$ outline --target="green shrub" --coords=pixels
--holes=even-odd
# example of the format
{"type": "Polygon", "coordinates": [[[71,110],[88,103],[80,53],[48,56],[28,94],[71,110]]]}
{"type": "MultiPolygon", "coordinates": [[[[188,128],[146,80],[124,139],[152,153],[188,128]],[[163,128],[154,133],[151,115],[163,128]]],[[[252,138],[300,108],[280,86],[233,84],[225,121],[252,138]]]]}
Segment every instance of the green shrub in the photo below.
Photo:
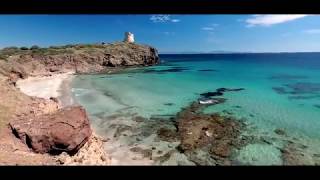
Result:
{"type": "Polygon", "coordinates": [[[72,48],[76,45],[70,44],[63,46],[65,48],[72,48]]]}
{"type": "Polygon", "coordinates": [[[62,49],[64,47],[60,46],[49,46],[49,49],[62,49]]]}
{"type": "Polygon", "coordinates": [[[0,54],[0,60],[7,60],[7,56],[6,56],[2,54],[0,54]]]}
{"type": "Polygon", "coordinates": [[[20,49],[18,47],[12,46],[13,47],[8,47],[4,48],[1,50],[0,51],[1,56],[5,56],[7,57],[11,55],[19,53],[20,49]]]}
{"type": "Polygon", "coordinates": [[[15,46],[10,46],[12,47],[7,47],[3,48],[4,51],[11,50],[19,50],[19,48],[15,46]]]}
{"type": "Polygon", "coordinates": [[[32,45],[34,46],[31,46],[30,50],[40,49],[40,47],[36,45],[32,45]]]}
{"type": "Polygon", "coordinates": [[[20,50],[29,50],[29,48],[25,47],[21,47],[20,50]]]}

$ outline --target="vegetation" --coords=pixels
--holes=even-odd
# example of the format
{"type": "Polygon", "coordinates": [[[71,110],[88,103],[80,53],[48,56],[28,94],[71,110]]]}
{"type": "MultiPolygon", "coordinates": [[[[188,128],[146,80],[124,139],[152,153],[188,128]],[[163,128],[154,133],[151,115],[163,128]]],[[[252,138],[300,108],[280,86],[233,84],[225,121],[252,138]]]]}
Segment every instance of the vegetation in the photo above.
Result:
{"type": "Polygon", "coordinates": [[[34,45],[29,49],[31,50],[40,49],[40,47],[36,45],[34,45]]]}
{"type": "MultiPolygon", "coordinates": [[[[10,56],[21,55],[50,55],[67,54],[71,54],[77,52],[93,53],[97,51],[102,51],[106,53],[111,53],[119,51],[119,47],[125,45],[135,49],[135,44],[129,44],[121,42],[115,42],[113,43],[108,43],[82,44],[69,44],[62,46],[51,46],[47,48],[42,48],[36,45],[33,45],[33,46],[29,48],[27,47],[23,47],[19,48],[14,46],[1,49],[0,50],[0,60],[7,60],[10,56]]],[[[122,51],[125,51],[125,49],[121,48],[122,51]]]]}
{"type": "Polygon", "coordinates": [[[27,47],[21,47],[20,50],[29,50],[29,48],[27,47]]]}

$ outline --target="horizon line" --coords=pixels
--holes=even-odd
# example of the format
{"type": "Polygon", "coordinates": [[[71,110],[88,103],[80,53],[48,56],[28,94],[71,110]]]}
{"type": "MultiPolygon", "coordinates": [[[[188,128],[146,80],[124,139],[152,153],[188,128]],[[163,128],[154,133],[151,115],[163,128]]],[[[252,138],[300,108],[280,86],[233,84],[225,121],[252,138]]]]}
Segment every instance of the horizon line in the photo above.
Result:
{"type": "Polygon", "coordinates": [[[235,51],[232,51],[228,52],[159,52],[159,54],[265,54],[269,53],[272,54],[289,53],[320,53],[320,51],[278,51],[274,51],[258,52],[251,52],[241,51],[239,52],[235,51]]]}

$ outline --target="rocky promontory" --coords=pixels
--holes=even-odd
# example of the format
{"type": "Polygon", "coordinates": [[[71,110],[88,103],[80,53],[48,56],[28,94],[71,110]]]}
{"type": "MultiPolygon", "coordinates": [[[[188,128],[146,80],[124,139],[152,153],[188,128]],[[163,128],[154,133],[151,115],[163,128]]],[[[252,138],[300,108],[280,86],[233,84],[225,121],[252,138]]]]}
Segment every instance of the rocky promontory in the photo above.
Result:
{"type": "Polygon", "coordinates": [[[0,51],[0,74],[10,77],[12,81],[14,81],[19,78],[25,78],[28,76],[48,75],[54,73],[72,72],[79,73],[91,73],[102,72],[111,67],[136,66],[141,65],[146,66],[156,64],[159,62],[158,53],[156,49],[150,46],[124,42],[115,42],[117,43],[103,44],[84,44],[60,46],[52,46],[48,48],[36,48],[24,49],[13,47],[5,48],[0,51]]]}
{"type": "Polygon", "coordinates": [[[157,64],[159,61],[158,53],[156,49],[150,46],[137,44],[128,42],[117,42],[108,44],[103,43],[99,44],[81,44],[61,46],[53,46],[46,48],[42,48],[35,46],[28,48],[11,47],[0,50],[0,151],[0,164],[20,165],[41,164],[99,164],[103,165],[108,164],[110,159],[103,150],[103,144],[104,140],[93,133],[91,129],[86,111],[81,107],[77,106],[67,107],[62,106],[60,100],[53,98],[46,99],[29,96],[21,92],[17,86],[17,81],[29,77],[37,77],[52,76],[57,74],[68,73],[78,74],[87,73],[102,73],[118,67],[137,66],[147,66],[157,64]]]}

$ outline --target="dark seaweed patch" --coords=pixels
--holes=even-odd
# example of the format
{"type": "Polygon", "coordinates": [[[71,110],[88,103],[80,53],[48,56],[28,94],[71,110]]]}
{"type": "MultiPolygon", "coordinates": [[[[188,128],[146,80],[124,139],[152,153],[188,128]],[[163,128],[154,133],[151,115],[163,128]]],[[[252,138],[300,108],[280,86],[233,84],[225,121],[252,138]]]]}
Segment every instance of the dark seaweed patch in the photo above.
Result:
{"type": "Polygon", "coordinates": [[[171,106],[175,104],[173,103],[164,103],[164,105],[169,106],[171,106]]]}
{"type": "Polygon", "coordinates": [[[289,84],[284,85],[292,90],[290,93],[291,94],[299,94],[312,93],[316,93],[320,92],[320,83],[316,83],[302,82],[297,82],[299,83],[289,84]]]}
{"type": "Polygon", "coordinates": [[[146,74],[153,73],[158,74],[171,73],[182,72],[190,69],[182,67],[170,67],[172,68],[164,69],[157,69],[153,68],[143,69],[136,70],[128,72],[126,73],[142,73],[146,74]]]}
{"type": "Polygon", "coordinates": [[[102,79],[108,78],[112,78],[113,77],[109,75],[108,76],[104,76],[98,77],[102,79]]]}
{"type": "Polygon", "coordinates": [[[289,94],[289,92],[285,89],[287,88],[281,87],[273,87],[271,88],[279,94],[289,94]]]}
{"type": "Polygon", "coordinates": [[[238,108],[241,108],[241,106],[237,105],[232,107],[238,108]]]}
{"type": "Polygon", "coordinates": [[[319,104],[315,104],[314,107],[319,108],[320,108],[320,105],[319,104]]]}
{"type": "Polygon", "coordinates": [[[320,96],[320,83],[301,82],[297,82],[299,83],[285,84],[284,83],[283,87],[273,87],[272,89],[279,94],[285,94],[290,95],[287,97],[291,100],[299,100],[308,99],[319,98],[320,96]]]}
{"type": "Polygon", "coordinates": [[[301,79],[305,79],[309,77],[301,75],[297,75],[281,74],[277,74],[272,76],[271,75],[270,79],[281,80],[292,80],[301,79]]]}
{"type": "Polygon", "coordinates": [[[225,93],[223,92],[240,91],[244,90],[244,88],[238,88],[234,89],[226,88],[217,88],[215,92],[211,92],[201,93],[200,95],[206,98],[209,98],[215,96],[221,96],[225,93]]]}
{"type": "Polygon", "coordinates": [[[289,96],[288,98],[293,100],[297,100],[310,99],[319,98],[320,96],[320,95],[314,95],[308,96],[304,96],[298,95],[300,96],[289,96]]]}
{"type": "Polygon", "coordinates": [[[202,93],[199,95],[206,97],[206,98],[214,96],[221,96],[224,94],[221,92],[205,92],[207,93],[202,93]]]}
{"type": "Polygon", "coordinates": [[[201,69],[197,71],[204,72],[216,72],[218,70],[210,69],[201,69]]]}

